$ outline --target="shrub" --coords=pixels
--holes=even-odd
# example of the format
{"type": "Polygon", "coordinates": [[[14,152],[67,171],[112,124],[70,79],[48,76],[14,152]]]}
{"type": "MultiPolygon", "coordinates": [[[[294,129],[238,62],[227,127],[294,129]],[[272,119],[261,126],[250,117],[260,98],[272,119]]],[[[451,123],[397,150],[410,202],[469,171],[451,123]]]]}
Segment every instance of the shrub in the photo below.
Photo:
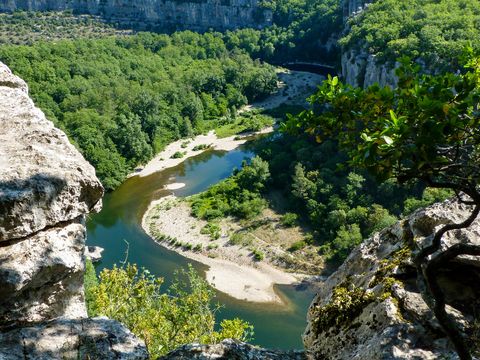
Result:
{"type": "Polygon", "coordinates": [[[303,241],[298,241],[292,244],[288,251],[293,252],[300,250],[307,246],[307,244],[306,242],[302,240],[303,241]]]}
{"type": "Polygon", "coordinates": [[[216,240],[220,238],[221,234],[221,229],[219,225],[214,223],[208,222],[200,231],[201,234],[208,235],[210,236],[211,240],[216,240]]]}
{"type": "Polygon", "coordinates": [[[184,153],[178,151],[176,152],[169,158],[174,159],[182,158],[184,155],[184,153]]]}
{"type": "Polygon", "coordinates": [[[286,227],[292,227],[298,224],[298,215],[294,213],[287,213],[283,215],[281,219],[281,224],[286,227]]]}
{"type": "Polygon", "coordinates": [[[255,260],[257,261],[261,261],[264,260],[265,256],[263,252],[257,249],[253,249],[252,252],[253,255],[255,260]]]}
{"type": "Polygon", "coordinates": [[[128,265],[123,268],[104,269],[100,275],[100,282],[89,289],[91,296],[87,298],[91,316],[106,316],[123,323],[136,335],[145,341],[152,359],[156,359],[183,344],[195,342],[206,343],[212,343],[220,341],[226,338],[233,338],[243,341],[248,341],[252,333],[252,328],[248,323],[238,319],[222,321],[219,330],[215,330],[215,316],[218,306],[212,306],[214,292],[207,283],[195,271],[191,266],[177,274],[173,284],[165,291],[160,291],[164,279],[154,277],[146,270],[139,270],[136,265],[128,265]]]}

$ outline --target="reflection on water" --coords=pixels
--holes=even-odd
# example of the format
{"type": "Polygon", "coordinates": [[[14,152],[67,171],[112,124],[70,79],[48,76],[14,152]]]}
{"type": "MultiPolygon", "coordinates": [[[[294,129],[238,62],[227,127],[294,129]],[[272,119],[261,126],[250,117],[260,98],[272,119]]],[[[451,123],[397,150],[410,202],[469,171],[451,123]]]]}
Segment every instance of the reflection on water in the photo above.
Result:
{"type": "MultiPolygon", "coordinates": [[[[230,152],[208,151],[189,159],[177,166],[143,178],[137,177],[130,178],[115,191],[104,196],[103,210],[98,214],[91,215],[87,223],[89,245],[96,245],[106,248],[99,269],[124,261],[128,243],[128,261],[146,268],[156,275],[164,278],[167,286],[173,277],[174,271],[191,263],[199,272],[204,272],[207,267],[194,261],[183,257],[158,245],[144,233],[140,225],[141,219],[151,201],[172,193],[178,196],[186,196],[200,192],[229,175],[235,167],[240,167],[243,160],[254,155],[244,147],[230,152]],[[173,191],[162,190],[164,184],[178,182],[187,184],[184,188],[173,191]]],[[[239,317],[252,323],[255,328],[255,344],[267,347],[288,349],[293,348],[301,348],[301,334],[305,327],[305,314],[313,295],[309,290],[297,291],[291,286],[278,286],[277,290],[289,305],[284,307],[268,304],[255,304],[233,299],[219,292],[216,300],[225,305],[218,315],[219,320],[226,318],[239,317]]]]}

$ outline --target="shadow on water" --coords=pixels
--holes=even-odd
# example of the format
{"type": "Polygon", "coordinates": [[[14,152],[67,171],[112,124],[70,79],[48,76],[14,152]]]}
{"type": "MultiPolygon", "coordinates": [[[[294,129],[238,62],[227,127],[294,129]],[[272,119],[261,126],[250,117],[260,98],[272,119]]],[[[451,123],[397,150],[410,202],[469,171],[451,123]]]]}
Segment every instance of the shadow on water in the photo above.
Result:
{"type": "MultiPolygon", "coordinates": [[[[188,159],[178,166],[141,178],[137,176],[129,179],[116,190],[105,196],[103,210],[98,214],[91,215],[87,224],[89,245],[97,245],[105,248],[102,261],[97,268],[111,267],[124,261],[128,242],[128,261],[146,268],[152,273],[165,279],[166,287],[171,282],[175,271],[191,263],[198,271],[205,273],[206,266],[181,256],[155,243],[140,227],[141,219],[151,201],[173,193],[178,196],[186,196],[200,192],[229,175],[235,167],[240,167],[243,160],[253,155],[245,146],[229,152],[209,151],[188,159]],[[185,183],[186,187],[173,191],[162,190],[164,185],[173,182],[185,183]]],[[[237,300],[221,293],[217,293],[218,302],[225,305],[218,315],[218,320],[225,318],[239,317],[252,323],[255,328],[255,344],[267,347],[288,349],[302,347],[300,336],[305,327],[305,317],[308,306],[314,294],[309,290],[298,291],[292,286],[276,286],[278,292],[289,306],[279,306],[271,304],[256,304],[237,300]]]]}

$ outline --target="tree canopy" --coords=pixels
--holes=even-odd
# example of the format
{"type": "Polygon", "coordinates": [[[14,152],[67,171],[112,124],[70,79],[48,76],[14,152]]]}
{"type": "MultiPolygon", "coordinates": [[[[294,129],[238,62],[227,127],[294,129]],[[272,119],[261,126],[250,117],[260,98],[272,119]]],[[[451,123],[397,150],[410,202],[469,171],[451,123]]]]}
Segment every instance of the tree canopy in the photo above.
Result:
{"type": "Polygon", "coordinates": [[[313,136],[320,142],[332,138],[338,141],[340,147],[346,151],[353,166],[366,169],[382,180],[393,178],[402,183],[414,180],[421,180],[431,187],[450,189],[455,192],[458,201],[473,206],[471,215],[461,223],[445,225],[434,233],[432,244],[421,249],[416,256],[417,273],[426,284],[425,296],[429,299],[428,303],[455,347],[461,359],[471,359],[469,347],[459,332],[454,321],[450,318],[445,309],[445,297],[437,279],[437,273],[447,262],[460,255],[480,255],[480,246],[458,243],[445,250],[430,261],[429,256],[440,250],[442,236],[449,231],[469,227],[480,212],[480,192],[478,185],[480,178],[480,114],[479,110],[480,94],[480,60],[471,49],[465,71],[457,74],[447,73],[440,75],[419,75],[419,66],[414,66],[406,59],[401,60],[402,65],[397,71],[399,82],[397,88],[373,86],[365,90],[344,85],[335,77],[330,77],[310,100],[318,109],[303,112],[300,116],[290,118],[285,127],[289,131],[304,131],[313,136]]]}

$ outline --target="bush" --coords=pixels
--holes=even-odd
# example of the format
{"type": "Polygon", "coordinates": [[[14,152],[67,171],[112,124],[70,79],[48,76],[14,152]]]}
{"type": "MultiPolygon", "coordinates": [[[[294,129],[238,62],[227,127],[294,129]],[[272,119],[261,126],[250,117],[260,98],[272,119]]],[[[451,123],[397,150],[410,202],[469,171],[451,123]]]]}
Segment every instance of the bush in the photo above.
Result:
{"type": "Polygon", "coordinates": [[[176,152],[169,158],[174,159],[183,158],[184,154],[184,153],[178,151],[176,152]]]}
{"type": "Polygon", "coordinates": [[[221,234],[221,229],[219,225],[214,223],[208,222],[200,231],[201,234],[208,235],[210,236],[211,240],[216,240],[220,238],[221,234]]]}
{"type": "Polygon", "coordinates": [[[201,145],[197,145],[191,150],[196,151],[205,150],[211,147],[211,145],[203,144],[199,144],[201,145]]]}
{"type": "Polygon", "coordinates": [[[145,341],[152,359],[155,359],[183,344],[196,342],[203,343],[214,343],[227,338],[234,338],[241,341],[248,341],[252,333],[252,327],[246,322],[239,319],[227,320],[222,321],[219,330],[215,330],[215,316],[218,306],[212,306],[214,292],[206,282],[191,267],[178,273],[173,283],[165,292],[161,292],[162,279],[153,277],[147,270],[140,270],[134,265],[128,265],[124,268],[105,269],[101,272],[99,283],[90,288],[90,295],[87,305],[90,310],[89,316],[106,316],[121,322],[136,335],[145,341]]]}
{"type": "Polygon", "coordinates": [[[300,250],[307,246],[307,244],[306,242],[302,240],[303,241],[298,241],[292,244],[288,251],[293,252],[300,250]]]}
{"type": "Polygon", "coordinates": [[[294,213],[287,213],[283,215],[281,219],[281,224],[286,227],[292,227],[296,225],[297,225],[298,219],[298,215],[294,213]]]}
{"type": "Polygon", "coordinates": [[[252,252],[253,256],[256,261],[260,261],[264,260],[265,256],[263,252],[257,249],[253,249],[252,252]]]}

